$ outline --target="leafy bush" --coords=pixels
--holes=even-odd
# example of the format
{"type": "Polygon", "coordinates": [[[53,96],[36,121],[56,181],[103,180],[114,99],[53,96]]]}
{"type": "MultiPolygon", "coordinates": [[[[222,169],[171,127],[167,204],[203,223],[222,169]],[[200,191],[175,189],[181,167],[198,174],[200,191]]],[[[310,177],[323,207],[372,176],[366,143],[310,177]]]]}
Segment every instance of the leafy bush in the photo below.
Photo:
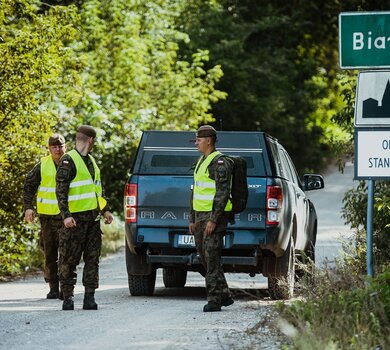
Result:
{"type": "Polygon", "coordinates": [[[371,281],[367,281],[355,276],[347,264],[342,267],[338,267],[332,270],[328,269],[317,271],[316,282],[317,288],[308,288],[304,299],[294,302],[290,305],[279,303],[278,307],[281,315],[287,323],[284,327],[293,327],[293,344],[290,349],[323,349],[327,350],[334,349],[346,350],[351,349],[389,349],[390,342],[390,268],[371,281]]]}
{"type": "Polygon", "coordinates": [[[33,271],[42,267],[43,265],[43,258],[38,243],[39,239],[38,226],[36,225],[25,226],[19,225],[8,228],[2,227],[0,229],[0,276],[10,276],[21,273],[33,271]]]}
{"type": "MultiPolygon", "coordinates": [[[[387,181],[375,181],[373,224],[373,236],[374,258],[375,270],[380,271],[383,266],[390,266],[390,183],[387,181]]],[[[356,238],[355,243],[357,248],[356,252],[362,266],[366,256],[366,243],[367,209],[367,202],[368,198],[367,189],[367,184],[362,180],[357,187],[348,191],[345,195],[344,200],[343,216],[348,224],[356,231],[356,238]]]]}
{"type": "Polygon", "coordinates": [[[116,252],[124,243],[124,222],[117,216],[115,216],[113,221],[110,225],[102,224],[101,227],[103,233],[102,246],[102,257],[110,253],[116,252]]]}
{"type": "Polygon", "coordinates": [[[46,153],[44,145],[57,119],[55,115],[50,109],[43,107],[44,103],[51,100],[56,90],[61,86],[63,74],[67,76],[68,84],[72,84],[69,63],[72,59],[71,51],[65,49],[65,42],[75,37],[77,32],[70,22],[76,22],[77,16],[73,8],[52,7],[45,15],[39,13],[40,1],[20,0],[9,0],[0,4],[0,73],[2,84],[0,91],[0,259],[0,274],[12,274],[40,264],[36,247],[37,233],[23,223],[23,208],[21,192],[25,175],[39,158],[46,153]]]}

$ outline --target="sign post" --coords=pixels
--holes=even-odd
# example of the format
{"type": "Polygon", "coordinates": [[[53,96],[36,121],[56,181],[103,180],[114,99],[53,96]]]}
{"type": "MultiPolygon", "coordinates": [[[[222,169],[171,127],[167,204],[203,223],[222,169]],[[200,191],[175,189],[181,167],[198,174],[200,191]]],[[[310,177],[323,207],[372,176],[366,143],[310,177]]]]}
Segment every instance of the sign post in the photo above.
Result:
{"type": "Polygon", "coordinates": [[[340,67],[344,69],[370,69],[375,71],[366,71],[359,73],[356,95],[355,116],[355,178],[368,180],[367,226],[366,230],[367,238],[367,254],[366,259],[368,275],[372,277],[374,273],[373,260],[373,226],[375,179],[390,179],[390,71],[384,71],[379,69],[390,68],[390,12],[346,12],[339,15],[339,45],[340,67]]]}
{"type": "Polygon", "coordinates": [[[374,202],[374,192],[375,182],[371,178],[368,182],[368,192],[367,215],[367,227],[366,238],[367,242],[366,253],[366,258],[367,272],[368,276],[372,277],[374,276],[373,253],[373,224],[374,202]]]}

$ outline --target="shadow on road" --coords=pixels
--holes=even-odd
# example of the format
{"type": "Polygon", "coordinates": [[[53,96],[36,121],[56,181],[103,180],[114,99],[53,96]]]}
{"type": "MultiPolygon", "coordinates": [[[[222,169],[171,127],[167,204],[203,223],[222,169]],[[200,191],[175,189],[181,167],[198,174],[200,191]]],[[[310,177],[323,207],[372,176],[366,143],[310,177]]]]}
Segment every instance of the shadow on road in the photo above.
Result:
{"type": "MultiPolygon", "coordinates": [[[[199,299],[206,299],[205,287],[185,287],[183,288],[156,288],[153,297],[157,298],[170,297],[180,298],[199,299]]],[[[269,298],[269,294],[267,289],[260,289],[250,288],[246,289],[236,288],[230,288],[232,295],[235,300],[249,301],[250,300],[259,300],[269,298]]]]}

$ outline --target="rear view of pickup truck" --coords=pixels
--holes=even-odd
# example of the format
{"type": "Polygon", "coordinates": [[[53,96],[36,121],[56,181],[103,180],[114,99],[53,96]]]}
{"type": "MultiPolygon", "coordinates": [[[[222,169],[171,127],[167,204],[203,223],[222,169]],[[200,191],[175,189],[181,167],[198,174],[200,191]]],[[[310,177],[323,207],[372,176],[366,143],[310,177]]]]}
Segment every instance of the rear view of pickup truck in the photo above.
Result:
{"type": "MultiPolygon", "coordinates": [[[[302,184],[289,155],[276,139],[262,132],[218,132],[217,150],[227,155],[243,157],[247,164],[248,201],[244,212],[235,215],[235,224],[228,226],[222,257],[223,268],[225,272],[247,273],[251,275],[262,274],[267,277],[270,296],[274,299],[289,299],[293,294],[295,277],[301,275],[299,269],[314,261],[317,229],[317,217],[314,206],[306,196],[305,191],[323,188],[324,184],[321,175],[309,174],[304,175],[302,184]]],[[[190,132],[170,131],[145,131],[141,139],[128,181],[125,187],[124,200],[126,243],[126,262],[130,295],[151,295],[154,291],[157,268],[163,268],[163,280],[165,287],[184,287],[188,271],[196,271],[203,274],[203,267],[195,248],[194,237],[188,233],[188,219],[194,166],[201,155],[193,144],[194,134],[190,132]]]]}

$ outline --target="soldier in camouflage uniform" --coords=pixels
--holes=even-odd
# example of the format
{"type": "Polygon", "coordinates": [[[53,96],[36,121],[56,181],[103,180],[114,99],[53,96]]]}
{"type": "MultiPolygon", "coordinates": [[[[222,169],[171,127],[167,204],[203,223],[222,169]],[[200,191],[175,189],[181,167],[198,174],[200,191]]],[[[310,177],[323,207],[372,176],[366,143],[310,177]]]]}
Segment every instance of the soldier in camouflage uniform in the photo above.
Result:
{"type": "Polygon", "coordinates": [[[55,194],[55,181],[56,169],[61,158],[66,150],[66,146],[64,136],[57,134],[53,134],[48,141],[49,155],[41,159],[26,176],[24,187],[24,200],[25,218],[27,222],[34,222],[35,213],[33,207],[34,196],[37,195],[37,210],[41,227],[39,243],[45,257],[44,277],[45,281],[49,284],[50,290],[46,297],[48,299],[53,299],[62,298],[59,289],[58,264],[58,233],[63,224],[55,194]]]}
{"type": "Polygon", "coordinates": [[[83,309],[90,310],[97,310],[98,306],[94,297],[95,291],[98,287],[99,276],[98,272],[102,241],[100,225],[100,215],[103,215],[106,224],[111,224],[113,217],[106,201],[103,197],[99,170],[94,159],[89,153],[93,146],[96,132],[91,126],[83,125],[77,129],[76,140],[76,148],[68,153],[61,159],[56,176],[57,185],[56,192],[61,213],[63,218],[64,228],[60,231],[59,244],[60,257],[59,261],[60,283],[64,295],[63,310],[74,310],[73,295],[77,277],[76,269],[83,255],[84,265],[82,282],[85,289],[83,309]]]}
{"type": "Polygon", "coordinates": [[[206,271],[205,277],[207,297],[208,303],[204,306],[203,311],[206,312],[221,311],[221,306],[229,306],[234,302],[231,296],[224,274],[221,264],[221,254],[223,247],[223,238],[226,233],[226,229],[228,222],[232,219],[230,195],[230,185],[233,166],[232,162],[215,149],[216,137],[216,132],[213,127],[206,125],[200,127],[197,132],[195,145],[203,155],[199,160],[195,168],[194,175],[194,184],[191,203],[190,220],[189,229],[190,233],[195,235],[195,239],[196,245],[206,271]]]}

